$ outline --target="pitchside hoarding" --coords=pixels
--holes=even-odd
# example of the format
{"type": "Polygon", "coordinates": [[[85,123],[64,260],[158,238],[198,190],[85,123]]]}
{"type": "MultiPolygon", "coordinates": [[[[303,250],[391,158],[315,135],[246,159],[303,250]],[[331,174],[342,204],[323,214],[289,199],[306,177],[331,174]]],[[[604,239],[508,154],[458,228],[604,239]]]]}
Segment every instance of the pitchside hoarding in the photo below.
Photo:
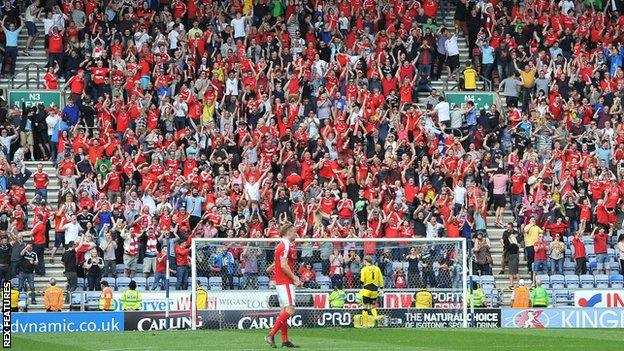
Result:
{"type": "MultiPolygon", "coordinates": [[[[382,317],[378,323],[378,327],[423,328],[462,328],[462,310],[412,309],[380,309],[378,314],[382,317]]],[[[269,329],[274,325],[277,315],[275,311],[235,311],[231,310],[219,311],[205,311],[199,311],[195,323],[197,328],[212,329],[238,329],[242,330],[257,329],[269,329]]],[[[320,310],[316,309],[299,309],[289,320],[289,325],[294,328],[353,327],[354,316],[361,312],[357,310],[333,309],[320,310]]],[[[125,312],[125,319],[126,330],[151,330],[178,329],[189,329],[192,325],[192,319],[189,311],[170,312],[170,318],[169,323],[164,312],[125,312]]],[[[500,327],[501,315],[499,309],[476,309],[472,326],[480,328],[495,328],[500,327]]]]}
{"type": "Polygon", "coordinates": [[[624,309],[596,308],[547,308],[515,309],[508,308],[502,310],[502,327],[507,328],[624,328],[624,309]]]}
{"type": "MultiPolygon", "coordinates": [[[[208,291],[207,310],[214,310],[255,311],[262,310],[277,310],[276,304],[270,302],[277,297],[275,290],[241,290],[239,291],[208,291]]],[[[142,300],[141,311],[165,311],[168,304],[170,311],[191,310],[191,293],[187,291],[171,291],[168,301],[165,297],[165,291],[152,291],[150,292],[141,292],[142,300]]],[[[413,294],[418,290],[410,289],[386,290],[380,300],[381,307],[391,309],[409,308],[413,306],[413,294]]],[[[462,308],[461,293],[456,291],[432,291],[433,299],[433,307],[445,309],[462,308]]],[[[329,309],[329,290],[297,290],[297,299],[311,299],[311,305],[304,306],[318,309],[329,309]]],[[[347,289],[346,293],[345,308],[359,309],[360,307],[356,301],[356,297],[359,290],[347,289]]],[[[122,292],[114,292],[113,297],[113,309],[117,311],[123,310],[120,303],[122,292]]],[[[97,309],[97,302],[100,293],[88,293],[92,302],[89,306],[92,309],[97,309]]]]}
{"type": "Polygon", "coordinates": [[[574,303],[576,307],[612,308],[620,308],[624,307],[624,291],[615,289],[610,290],[576,290],[574,293],[574,303]]]}

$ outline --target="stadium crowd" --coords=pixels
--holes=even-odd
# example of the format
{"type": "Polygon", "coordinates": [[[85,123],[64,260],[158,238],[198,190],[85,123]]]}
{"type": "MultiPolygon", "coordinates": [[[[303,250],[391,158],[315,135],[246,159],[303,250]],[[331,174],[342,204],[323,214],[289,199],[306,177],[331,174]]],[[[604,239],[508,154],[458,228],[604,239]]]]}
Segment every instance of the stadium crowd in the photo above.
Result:
{"type": "MultiPolygon", "coordinates": [[[[437,18],[439,1],[301,1],[297,0],[191,1],[36,1],[5,3],[2,11],[5,40],[3,74],[13,74],[15,60],[26,60],[38,34],[44,35],[49,59],[45,87],[69,91],[65,106],[40,107],[10,106],[2,114],[0,186],[2,190],[0,264],[3,280],[20,276],[20,288],[33,287],[33,274],[45,275],[44,251],[52,245],[52,261],[61,252],[70,291],[76,289],[77,276],[87,278],[89,290],[99,289],[101,276],[116,276],[116,264],[124,264],[123,276],[155,276],[157,285],[163,278],[167,261],[181,289],[188,287],[190,241],[194,237],[277,237],[280,223],[292,221],[301,237],[469,238],[477,274],[491,274],[493,263],[487,231],[488,223],[505,228],[505,260],[513,279],[522,256],[530,270],[542,270],[549,257],[555,270],[570,243],[580,272],[585,273],[588,246],[597,256],[597,269],[611,269],[602,255],[610,248],[619,250],[620,274],[624,269],[624,240],[620,233],[624,212],[624,127],[621,95],[624,88],[621,2],[458,1],[454,9],[455,28],[444,28],[437,18]],[[478,110],[472,101],[453,109],[429,83],[447,71],[459,75],[458,37],[467,37],[474,66],[498,87],[507,105],[478,110]],[[31,171],[24,168],[24,159],[53,160],[61,183],[58,205],[46,203],[49,177],[41,168],[31,171]],[[27,202],[23,185],[33,176],[38,196],[27,202]],[[29,35],[26,48],[17,50],[17,33],[25,27],[29,35]],[[509,226],[503,222],[503,208],[512,208],[515,220],[509,226]],[[424,101],[417,101],[418,90],[432,90],[424,101]],[[55,243],[48,243],[47,229],[55,231],[55,243]],[[44,33],[38,33],[34,22],[43,20],[44,33]],[[27,245],[22,238],[24,231],[33,237],[27,245]]],[[[452,274],[456,252],[429,247],[405,248],[378,251],[378,261],[407,261],[419,278],[398,284],[442,286],[453,279],[437,279],[443,270],[452,274]]],[[[321,249],[297,270],[314,287],[312,264],[321,263],[321,275],[333,277],[334,284],[358,284],[344,275],[360,268],[363,251],[321,249]]],[[[213,251],[206,274],[223,276],[223,284],[230,288],[233,274],[254,273],[253,248],[226,248],[213,251]]],[[[387,275],[395,286],[402,272],[391,265],[387,275]]]]}

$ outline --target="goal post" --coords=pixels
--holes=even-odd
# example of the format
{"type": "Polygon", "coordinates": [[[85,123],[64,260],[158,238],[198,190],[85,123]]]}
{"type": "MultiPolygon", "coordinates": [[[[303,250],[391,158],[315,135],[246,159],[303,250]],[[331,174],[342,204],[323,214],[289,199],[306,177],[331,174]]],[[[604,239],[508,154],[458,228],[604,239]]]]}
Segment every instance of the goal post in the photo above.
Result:
{"type": "MultiPolygon", "coordinates": [[[[470,310],[467,304],[468,282],[468,256],[465,238],[396,238],[297,238],[295,246],[297,253],[294,273],[299,276],[304,285],[296,290],[296,312],[290,322],[293,327],[351,327],[361,312],[360,275],[364,256],[370,256],[384,275],[384,289],[377,301],[379,316],[373,327],[468,327],[470,310]],[[432,306],[428,308],[416,308],[414,301],[416,292],[426,290],[432,294],[432,306]],[[345,294],[340,293],[343,304],[329,301],[335,288],[342,288],[345,294]]],[[[267,268],[272,264],[274,249],[280,238],[194,238],[191,247],[191,328],[235,328],[239,329],[270,328],[279,309],[275,285],[267,268]],[[202,308],[198,309],[198,284],[208,293],[200,295],[202,308]]]]}

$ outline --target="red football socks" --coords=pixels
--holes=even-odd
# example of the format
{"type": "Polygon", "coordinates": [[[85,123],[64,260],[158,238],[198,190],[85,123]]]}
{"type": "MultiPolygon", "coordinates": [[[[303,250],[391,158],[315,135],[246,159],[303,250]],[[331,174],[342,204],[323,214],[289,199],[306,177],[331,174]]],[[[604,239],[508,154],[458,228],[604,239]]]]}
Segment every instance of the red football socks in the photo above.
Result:
{"type": "Polygon", "coordinates": [[[288,329],[287,321],[289,317],[290,319],[290,315],[288,312],[284,311],[278,315],[277,319],[274,324],[274,325],[269,334],[270,336],[274,336],[278,331],[281,331],[282,339],[284,341],[286,341],[288,337],[287,336],[287,327],[288,329]]]}

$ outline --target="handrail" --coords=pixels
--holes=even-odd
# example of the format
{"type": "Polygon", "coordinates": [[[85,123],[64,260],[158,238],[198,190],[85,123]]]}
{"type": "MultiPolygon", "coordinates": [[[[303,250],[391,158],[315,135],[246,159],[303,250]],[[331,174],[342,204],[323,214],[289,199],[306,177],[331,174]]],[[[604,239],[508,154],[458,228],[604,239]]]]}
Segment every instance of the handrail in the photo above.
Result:
{"type": "Polygon", "coordinates": [[[41,78],[41,71],[45,69],[38,64],[34,63],[29,63],[24,67],[22,68],[12,76],[10,78],[10,83],[9,85],[11,89],[17,89],[21,88],[25,85],[26,89],[30,89],[30,81],[34,79],[36,84],[35,88],[38,89],[42,85],[41,78]],[[18,75],[23,72],[27,73],[26,74],[26,81],[17,86],[15,84],[15,80],[18,75]],[[32,67],[36,68],[36,77],[31,79],[30,72],[32,67]]]}
{"type": "Polygon", "coordinates": [[[480,75],[479,74],[480,81],[481,79],[484,83],[484,91],[492,91],[492,81],[484,76],[480,75]],[[487,90],[486,88],[487,86],[487,90]]]}

